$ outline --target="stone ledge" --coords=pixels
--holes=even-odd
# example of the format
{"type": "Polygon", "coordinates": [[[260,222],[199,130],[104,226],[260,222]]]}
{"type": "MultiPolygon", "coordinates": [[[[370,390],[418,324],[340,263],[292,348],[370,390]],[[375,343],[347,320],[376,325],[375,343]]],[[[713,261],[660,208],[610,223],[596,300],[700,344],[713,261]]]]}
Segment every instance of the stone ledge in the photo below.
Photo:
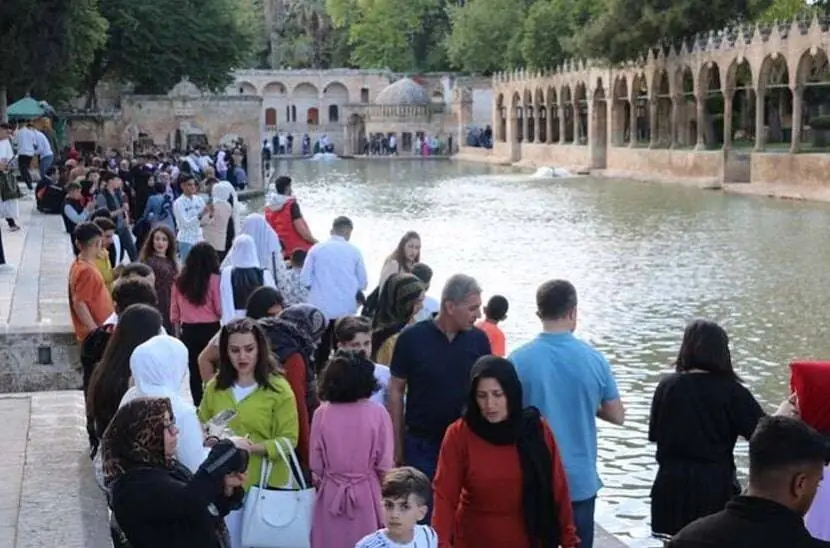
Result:
{"type": "Polygon", "coordinates": [[[81,386],[80,350],[72,330],[32,330],[28,331],[15,328],[7,328],[5,336],[0,339],[0,363],[5,364],[0,370],[0,393],[29,392],[76,389],[81,386]],[[41,348],[49,349],[51,364],[40,364],[39,353],[41,348]]]}

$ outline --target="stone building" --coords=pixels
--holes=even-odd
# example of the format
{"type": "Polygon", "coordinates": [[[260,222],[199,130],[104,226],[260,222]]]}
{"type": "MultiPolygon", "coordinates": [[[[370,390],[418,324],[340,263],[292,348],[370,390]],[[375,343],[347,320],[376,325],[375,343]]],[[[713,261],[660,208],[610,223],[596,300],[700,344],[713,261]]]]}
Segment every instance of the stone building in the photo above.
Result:
{"type": "MultiPolygon", "coordinates": [[[[475,78],[460,78],[453,74],[428,74],[412,79],[384,70],[331,69],[327,70],[251,70],[235,72],[235,82],[226,90],[226,95],[257,96],[262,97],[262,112],[259,118],[260,139],[269,139],[279,133],[292,134],[296,140],[306,134],[314,141],[323,134],[327,136],[339,154],[355,154],[361,152],[360,139],[373,133],[396,134],[401,144],[412,142],[418,133],[456,139],[459,123],[470,124],[474,112],[453,101],[454,91],[460,86],[474,90],[482,84],[475,78]]],[[[487,100],[483,108],[487,118],[490,106],[487,100]]],[[[478,111],[482,111],[481,101],[478,111]]]]}
{"type": "Polygon", "coordinates": [[[68,141],[78,148],[113,148],[138,153],[155,149],[166,150],[185,149],[190,146],[203,145],[212,148],[240,140],[248,145],[247,158],[251,188],[261,187],[261,157],[257,127],[252,121],[258,119],[262,110],[262,98],[255,96],[232,96],[204,94],[189,81],[183,80],[166,95],[153,96],[137,95],[124,95],[118,102],[120,108],[97,113],[81,112],[60,113],[68,122],[68,141]]]}
{"type": "Polygon", "coordinates": [[[816,20],[765,26],[746,25],[700,36],[676,50],[653,49],[644,59],[609,68],[581,62],[569,62],[553,71],[500,73],[493,77],[493,110],[494,150],[464,149],[464,156],[496,162],[578,167],[605,170],[609,173],[645,178],[705,181],[824,183],[830,163],[828,137],[830,105],[828,55],[830,40],[827,23],[816,20]]]}

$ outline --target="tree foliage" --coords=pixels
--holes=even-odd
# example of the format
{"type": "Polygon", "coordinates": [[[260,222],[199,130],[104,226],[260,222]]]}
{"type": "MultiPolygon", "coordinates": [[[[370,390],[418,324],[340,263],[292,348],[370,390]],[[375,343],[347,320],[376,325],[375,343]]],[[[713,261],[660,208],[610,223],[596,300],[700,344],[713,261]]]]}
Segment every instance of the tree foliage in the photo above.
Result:
{"type": "Polygon", "coordinates": [[[769,6],[772,0],[685,0],[669,3],[662,0],[609,0],[605,10],[589,24],[577,40],[577,50],[586,57],[606,59],[611,62],[619,62],[640,57],[650,48],[658,46],[662,41],[675,44],[698,33],[722,28],[742,20],[756,20],[769,6]]]}
{"type": "Polygon", "coordinates": [[[72,97],[80,82],[96,48],[100,46],[105,36],[106,23],[98,13],[97,0],[1,0],[0,5],[0,93],[0,115],[4,115],[7,96],[16,99],[28,93],[37,98],[57,103],[72,97]]]}
{"type": "Polygon", "coordinates": [[[513,66],[516,61],[515,56],[520,56],[521,30],[525,15],[526,0],[473,0],[460,7],[454,6],[449,7],[452,30],[446,41],[448,57],[453,66],[464,71],[483,73],[488,73],[513,66]]]}

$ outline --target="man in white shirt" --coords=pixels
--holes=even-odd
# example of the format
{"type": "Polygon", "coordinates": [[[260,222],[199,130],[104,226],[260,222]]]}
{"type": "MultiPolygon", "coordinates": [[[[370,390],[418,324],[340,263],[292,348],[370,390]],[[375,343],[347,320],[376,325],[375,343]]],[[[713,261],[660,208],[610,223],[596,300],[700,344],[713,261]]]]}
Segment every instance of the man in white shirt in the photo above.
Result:
{"type": "Polygon", "coordinates": [[[32,160],[35,155],[36,151],[37,140],[36,133],[32,125],[31,121],[27,121],[24,126],[20,127],[16,133],[18,148],[18,168],[23,179],[30,191],[34,188],[29,169],[32,160]]]}
{"type": "Polygon", "coordinates": [[[342,216],[335,219],[331,231],[331,237],[328,241],[317,243],[309,250],[301,274],[301,281],[310,288],[308,302],[321,310],[329,322],[328,328],[324,334],[315,354],[315,363],[318,370],[323,367],[329,357],[333,343],[334,324],[339,318],[356,314],[358,305],[357,300],[357,293],[366,289],[368,283],[366,270],[362,255],[358,248],[349,242],[353,229],[353,223],[349,218],[342,216]]]}
{"type": "MultiPolygon", "coordinates": [[[[12,129],[10,125],[5,123],[0,123],[0,178],[5,179],[11,179],[16,184],[13,174],[10,169],[10,163],[14,156],[13,150],[10,139],[12,129]]],[[[2,234],[0,234],[0,271],[4,270],[13,269],[13,265],[7,265],[2,240],[2,234]]],[[[0,209],[5,209],[5,204],[0,200],[0,209]]],[[[1,183],[6,181],[0,181],[1,183]]]]}
{"type": "Polygon", "coordinates": [[[39,170],[41,179],[46,179],[46,172],[52,164],[54,159],[52,147],[47,136],[41,130],[34,129],[36,140],[37,153],[39,157],[39,170]]]}
{"type": "Polygon", "coordinates": [[[198,196],[196,182],[194,176],[190,174],[183,174],[179,183],[183,194],[173,202],[173,212],[177,228],[177,241],[180,260],[184,262],[192,247],[203,240],[202,218],[212,212],[212,206],[207,206],[202,198],[198,196]]]}

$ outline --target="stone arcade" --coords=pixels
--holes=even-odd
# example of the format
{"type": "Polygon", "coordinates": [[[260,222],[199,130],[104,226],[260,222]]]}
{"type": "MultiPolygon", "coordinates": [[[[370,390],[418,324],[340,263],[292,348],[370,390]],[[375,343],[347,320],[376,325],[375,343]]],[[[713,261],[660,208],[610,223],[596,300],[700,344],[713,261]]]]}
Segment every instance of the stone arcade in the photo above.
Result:
{"type": "Polygon", "coordinates": [[[569,62],[554,70],[534,73],[523,71],[496,74],[493,78],[493,106],[494,150],[463,148],[462,157],[502,163],[565,166],[603,170],[608,174],[650,179],[725,182],[823,184],[830,165],[830,148],[825,148],[826,115],[830,110],[828,55],[830,40],[827,22],[815,19],[767,26],[746,25],[698,37],[678,50],[651,49],[646,58],[611,68],[583,62],[569,62]]]}

